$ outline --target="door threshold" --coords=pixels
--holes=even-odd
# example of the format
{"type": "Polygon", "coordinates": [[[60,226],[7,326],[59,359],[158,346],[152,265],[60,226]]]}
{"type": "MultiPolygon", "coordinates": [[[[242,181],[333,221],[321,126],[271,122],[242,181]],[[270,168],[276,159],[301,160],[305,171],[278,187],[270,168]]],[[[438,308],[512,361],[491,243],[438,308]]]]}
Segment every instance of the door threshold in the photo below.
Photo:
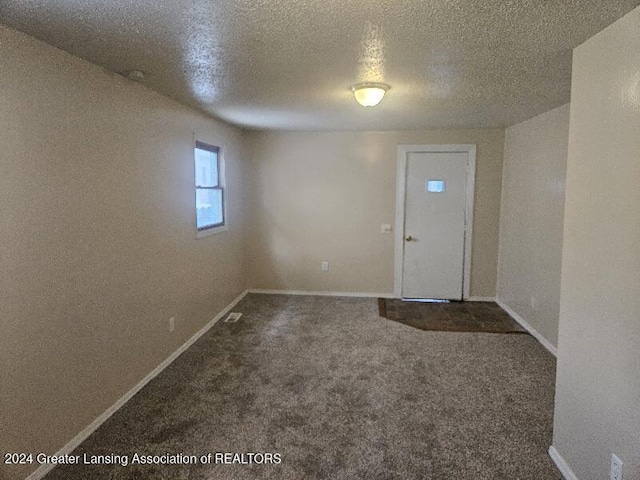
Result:
{"type": "Polygon", "coordinates": [[[449,303],[452,301],[445,299],[421,298],[408,298],[402,297],[401,300],[405,302],[409,302],[430,303],[449,303]]]}

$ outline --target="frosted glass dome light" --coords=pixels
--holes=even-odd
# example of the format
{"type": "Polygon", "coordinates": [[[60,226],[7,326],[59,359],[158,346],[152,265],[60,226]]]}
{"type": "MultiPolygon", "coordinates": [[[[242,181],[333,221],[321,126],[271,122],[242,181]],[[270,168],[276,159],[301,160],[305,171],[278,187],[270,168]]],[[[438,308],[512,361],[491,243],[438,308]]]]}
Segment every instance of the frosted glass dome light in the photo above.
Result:
{"type": "Polygon", "coordinates": [[[367,107],[371,107],[380,103],[386,92],[390,87],[389,85],[378,83],[362,83],[351,86],[351,88],[357,102],[361,105],[367,107]]]}

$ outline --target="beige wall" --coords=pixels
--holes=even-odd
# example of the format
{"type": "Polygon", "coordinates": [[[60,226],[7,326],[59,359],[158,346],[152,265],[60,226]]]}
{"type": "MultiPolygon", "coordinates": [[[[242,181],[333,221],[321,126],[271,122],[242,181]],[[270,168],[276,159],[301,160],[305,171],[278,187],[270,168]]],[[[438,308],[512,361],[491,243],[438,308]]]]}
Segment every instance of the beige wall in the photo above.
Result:
{"type": "MultiPolygon", "coordinates": [[[[1,452],[55,452],[158,365],[245,289],[243,180],[245,173],[241,158],[241,132],[203,116],[126,79],[71,56],[27,36],[0,26],[0,308],[1,452]],[[226,151],[230,231],[198,240],[194,237],[193,132],[203,141],[222,143],[226,151]],[[168,318],[176,317],[176,332],[169,333],[168,318]]],[[[23,478],[26,471],[2,466],[0,478],[23,478]]]]}
{"type": "Polygon", "coordinates": [[[487,130],[448,130],[395,132],[251,133],[247,135],[251,147],[252,197],[253,212],[249,255],[250,287],[263,289],[387,293],[393,293],[394,234],[381,234],[381,224],[395,224],[397,148],[399,144],[477,144],[477,162],[474,234],[472,254],[471,292],[473,296],[495,297],[503,143],[504,131],[500,129],[487,130]],[[330,262],[330,271],[322,272],[320,266],[323,260],[330,262]]]}
{"type": "Polygon", "coordinates": [[[506,129],[505,138],[497,296],[499,301],[517,314],[553,345],[557,347],[557,337],[559,314],[563,224],[569,118],[568,104],[506,129]]]}
{"type": "Polygon", "coordinates": [[[624,478],[630,480],[640,479],[640,151],[640,7],[574,50],[562,274],[557,388],[553,445],[580,480],[600,480],[608,478],[611,451],[617,453],[625,463],[624,478]]]}

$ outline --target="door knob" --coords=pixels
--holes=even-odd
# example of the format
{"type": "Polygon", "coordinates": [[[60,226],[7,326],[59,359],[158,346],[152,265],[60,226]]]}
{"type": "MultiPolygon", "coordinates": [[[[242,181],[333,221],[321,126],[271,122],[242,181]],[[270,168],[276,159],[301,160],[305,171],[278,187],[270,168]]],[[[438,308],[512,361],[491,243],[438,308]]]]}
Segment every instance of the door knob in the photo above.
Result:
{"type": "Polygon", "coordinates": [[[408,242],[412,241],[415,239],[410,235],[409,235],[405,237],[405,240],[408,242]]]}

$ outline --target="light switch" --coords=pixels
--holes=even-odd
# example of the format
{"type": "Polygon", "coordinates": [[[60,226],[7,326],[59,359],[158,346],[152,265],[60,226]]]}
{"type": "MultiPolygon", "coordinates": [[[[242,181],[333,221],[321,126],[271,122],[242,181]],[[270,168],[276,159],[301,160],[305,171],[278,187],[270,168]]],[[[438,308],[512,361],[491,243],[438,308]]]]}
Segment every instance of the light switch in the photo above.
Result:
{"type": "Polygon", "coordinates": [[[392,225],[390,224],[382,224],[381,227],[381,232],[384,233],[391,233],[392,231],[392,225]]]}

